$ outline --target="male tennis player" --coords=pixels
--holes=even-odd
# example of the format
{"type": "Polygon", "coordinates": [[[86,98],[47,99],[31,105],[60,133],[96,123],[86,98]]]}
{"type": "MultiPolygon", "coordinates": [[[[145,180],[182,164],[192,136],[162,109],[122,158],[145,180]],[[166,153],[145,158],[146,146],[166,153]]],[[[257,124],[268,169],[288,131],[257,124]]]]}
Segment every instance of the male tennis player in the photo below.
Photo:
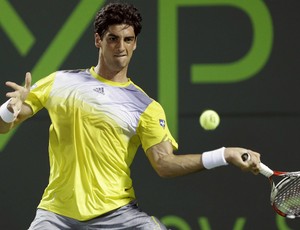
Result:
{"type": "Polygon", "coordinates": [[[134,51],[137,46],[137,37],[141,30],[141,15],[135,7],[129,4],[121,3],[111,3],[102,8],[97,14],[94,23],[95,46],[100,50],[97,66],[86,69],[67,71],[57,71],[40,80],[31,87],[31,74],[26,72],[25,87],[8,81],[6,85],[12,88],[12,92],[6,93],[9,100],[0,107],[0,133],[6,133],[15,126],[34,115],[44,107],[48,110],[52,123],[50,128],[49,139],[50,174],[49,181],[37,210],[35,218],[31,224],[30,230],[40,229],[47,230],[78,229],[142,229],[146,230],[161,229],[166,229],[158,219],[147,214],[139,209],[130,177],[130,167],[139,146],[141,145],[154,169],[162,177],[171,177],[185,175],[216,167],[230,163],[242,169],[258,173],[259,154],[243,148],[222,148],[200,154],[173,155],[178,146],[168,129],[164,111],[160,104],[151,98],[128,78],[127,74],[128,66],[134,51]],[[251,155],[251,161],[243,162],[240,157],[245,151],[251,155]]]}

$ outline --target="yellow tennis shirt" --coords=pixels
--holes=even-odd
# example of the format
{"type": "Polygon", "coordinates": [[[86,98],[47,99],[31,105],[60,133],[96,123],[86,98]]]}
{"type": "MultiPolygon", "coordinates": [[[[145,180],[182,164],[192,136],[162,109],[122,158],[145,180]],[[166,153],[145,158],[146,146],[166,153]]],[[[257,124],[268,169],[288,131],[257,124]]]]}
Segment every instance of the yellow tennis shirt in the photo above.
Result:
{"type": "Polygon", "coordinates": [[[130,166],[138,148],[141,144],[145,152],[151,146],[166,140],[170,141],[176,150],[178,146],[168,130],[164,111],[161,106],[147,95],[130,80],[125,83],[112,82],[97,75],[92,69],[67,71],[58,71],[40,80],[33,85],[26,102],[32,109],[34,114],[43,108],[47,109],[52,123],[49,130],[49,150],[50,170],[49,183],[45,190],[41,201],[38,207],[47,210],[82,221],[88,220],[127,204],[134,199],[135,195],[130,174],[130,166]]]}

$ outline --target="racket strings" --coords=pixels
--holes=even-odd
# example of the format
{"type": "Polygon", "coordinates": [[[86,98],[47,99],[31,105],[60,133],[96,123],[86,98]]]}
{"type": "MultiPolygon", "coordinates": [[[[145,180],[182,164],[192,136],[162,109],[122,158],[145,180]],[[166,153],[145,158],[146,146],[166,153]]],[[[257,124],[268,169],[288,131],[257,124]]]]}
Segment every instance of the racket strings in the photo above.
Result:
{"type": "Polygon", "coordinates": [[[288,177],[284,179],[276,186],[276,191],[275,189],[276,194],[273,201],[277,209],[286,214],[299,215],[300,215],[300,177],[296,177],[288,178],[288,177]]]}

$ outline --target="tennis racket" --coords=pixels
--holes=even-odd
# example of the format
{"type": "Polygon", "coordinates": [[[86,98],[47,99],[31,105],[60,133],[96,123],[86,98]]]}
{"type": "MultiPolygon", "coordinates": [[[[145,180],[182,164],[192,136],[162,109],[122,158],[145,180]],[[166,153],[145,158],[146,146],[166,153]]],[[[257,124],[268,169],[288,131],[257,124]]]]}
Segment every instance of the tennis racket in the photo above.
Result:
{"type": "MultiPolygon", "coordinates": [[[[294,172],[290,172],[274,171],[264,164],[260,162],[260,173],[268,178],[270,182],[271,186],[271,193],[270,197],[271,205],[276,212],[280,215],[284,217],[290,218],[292,219],[300,217],[300,171],[294,172]],[[281,177],[280,181],[276,185],[274,181],[275,177],[281,177]]],[[[247,161],[250,160],[250,156],[248,153],[244,153],[242,156],[243,161],[247,161]]]]}

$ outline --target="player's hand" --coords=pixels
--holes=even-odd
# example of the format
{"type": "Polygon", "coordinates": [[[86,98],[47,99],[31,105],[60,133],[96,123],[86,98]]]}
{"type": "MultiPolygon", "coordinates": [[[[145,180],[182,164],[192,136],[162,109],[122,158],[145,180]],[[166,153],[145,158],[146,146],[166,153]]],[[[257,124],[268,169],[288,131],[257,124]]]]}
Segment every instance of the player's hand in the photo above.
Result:
{"type": "Polygon", "coordinates": [[[9,92],[6,95],[6,96],[11,99],[9,103],[8,108],[13,113],[16,118],[21,110],[23,102],[25,101],[30,91],[32,78],[30,72],[27,72],[25,78],[25,85],[23,86],[21,86],[13,82],[8,81],[7,83],[6,81],[6,85],[13,89],[15,91],[9,92]]]}
{"type": "Polygon", "coordinates": [[[246,171],[250,171],[254,174],[256,175],[259,174],[260,162],[260,154],[254,151],[242,148],[225,148],[225,150],[224,155],[227,162],[236,166],[240,168],[241,170],[246,171]],[[241,158],[244,153],[248,153],[250,155],[250,159],[245,161],[241,158]]]}

